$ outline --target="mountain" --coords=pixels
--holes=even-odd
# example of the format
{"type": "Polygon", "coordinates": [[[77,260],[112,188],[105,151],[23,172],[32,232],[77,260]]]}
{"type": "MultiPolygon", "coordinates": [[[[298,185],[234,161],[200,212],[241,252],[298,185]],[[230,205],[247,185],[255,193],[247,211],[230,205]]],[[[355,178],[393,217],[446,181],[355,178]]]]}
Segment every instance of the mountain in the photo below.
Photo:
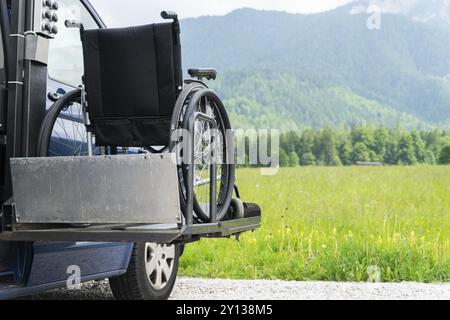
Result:
{"type": "Polygon", "coordinates": [[[421,0],[416,3],[407,14],[414,20],[420,22],[445,28],[450,29],[450,0],[421,0]]]}
{"type": "Polygon", "coordinates": [[[374,6],[379,7],[382,13],[401,14],[405,15],[414,21],[430,25],[450,29],[450,0],[358,0],[351,3],[353,12],[366,12],[369,7],[374,6]]]}
{"type": "Polygon", "coordinates": [[[368,30],[367,25],[368,13],[350,14],[355,5],[370,5],[370,1],[358,1],[332,11],[312,15],[290,14],[281,12],[246,9],[237,10],[225,16],[213,16],[182,20],[183,42],[183,55],[185,66],[214,67],[219,71],[219,80],[211,84],[224,98],[235,126],[246,127],[297,129],[312,127],[364,124],[373,123],[394,126],[398,123],[407,128],[448,127],[450,122],[450,30],[429,23],[417,22],[419,0],[408,10],[382,14],[381,30],[368,30]]]}

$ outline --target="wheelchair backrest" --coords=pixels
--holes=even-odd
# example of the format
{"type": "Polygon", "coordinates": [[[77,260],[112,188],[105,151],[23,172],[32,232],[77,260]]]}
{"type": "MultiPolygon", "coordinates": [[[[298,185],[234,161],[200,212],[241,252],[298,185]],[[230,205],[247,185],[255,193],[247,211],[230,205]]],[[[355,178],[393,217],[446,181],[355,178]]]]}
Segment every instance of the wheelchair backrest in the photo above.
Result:
{"type": "Polygon", "coordinates": [[[172,23],[163,23],[134,27],[110,29],[86,30],[82,32],[82,36],[85,70],[85,84],[86,88],[89,114],[98,146],[109,146],[138,147],[156,145],[167,145],[169,141],[170,129],[170,120],[177,97],[180,84],[178,79],[181,72],[181,51],[177,42],[172,23]]]}

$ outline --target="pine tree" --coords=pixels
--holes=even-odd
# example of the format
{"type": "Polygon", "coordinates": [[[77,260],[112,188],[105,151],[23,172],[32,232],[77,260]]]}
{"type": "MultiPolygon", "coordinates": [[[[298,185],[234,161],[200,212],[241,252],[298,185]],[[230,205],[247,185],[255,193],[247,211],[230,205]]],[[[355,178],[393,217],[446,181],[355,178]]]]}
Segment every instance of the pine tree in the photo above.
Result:
{"type": "Polygon", "coordinates": [[[374,131],[374,147],[373,151],[377,156],[377,160],[374,161],[384,161],[387,151],[387,145],[389,137],[389,130],[383,126],[382,126],[374,131]]]}
{"type": "Polygon", "coordinates": [[[340,144],[338,152],[339,152],[339,157],[343,165],[351,165],[352,163],[352,157],[353,147],[349,139],[348,141],[345,141],[340,144]]]}
{"type": "Polygon", "coordinates": [[[418,162],[420,163],[424,163],[425,161],[425,154],[426,150],[425,143],[419,133],[415,130],[411,133],[411,135],[415,150],[415,156],[418,162]]]}
{"type": "Polygon", "coordinates": [[[401,137],[399,141],[398,148],[398,154],[399,164],[404,165],[413,165],[417,164],[417,159],[415,154],[415,150],[414,143],[412,136],[408,133],[404,133],[401,137]]]}
{"type": "Polygon", "coordinates": [[[434,154],[431,150],[426,150],[425,155],[425,163],[429,165],[435,165],[436,163],[436,158],[434,154]]]}
{"type": "Polygon", "coordinates": [[[370,157],[369,150],[366,145],[362,142],[357,142],[353,148],[352,159],[354,163],[359,162],[366,162],[371,161],[370,157]]]}
{"type": "Polygon", "coordinates": [[[440,131],[436,129],[430,132],[423,134],[425,143],[426,144],[426,148],[432,151],[435,155],[439,154],[440,149],[441,141],[442,140],[440,131]]]}
{"type": "Polygon", "coordinates": [[[342,164],[345,165],[351,165],[352,163],[352,156],[353,146],[351,140],[350,134],[347,128],[345,126],[343,130],[343,131],[339,136],[338,141],[339,139],[338,146],[338,154],[342,164]]]}
{"type": "Polygon", "coordinates": [[[314,138],[315,134],[313,130],[309,129],[306,129],[302,134],[300,140],[299,148],[300,149],[296,150],[299,155],[303,155],[314,152],[313,151],[314,143],[314,138]]]}
{"type": "Polygon", "coordinates": [[[280,148],[280,152],[279,154],[280,160],[279,158],[280,167],[288,167],[289,165],[289,157],[286,152],[283,148],[280,148]]]}
{"type": "Polygon", "coordinates": [[[335,136],[333,131],[330,127],[326,127],[321,133],[320,142],[321,155],[319,157],[323,164],[327,166],[333,166],[338,164],[336,163],[341,163],[341,160],[337,161],[338,157],[336,146],[336,141],[335,136]]]}
{"type": "Polygon", "coordinates": [[[285,143],[286,145],[285,150],[290,153],[291,152],[297,152],[297,151],[299,148],[301,143],[300,138],[296,132],[292,132],[292,131],[288,133],[287,134],[285,138],[286,139],[285,143]]]}
{"type": "Polygon", "coordinates": [[[292,151],[289,155],[289,167],[298,167],[299,165],[299,158],[296,152],[292,151]]]}
{"type": "Polygon", "coordinates": [[[364,144],[366,147],[371,148],[374,144],[374,138],[373,134],[370,129],[371,128],[365,127],[355,126],[357,127],[352,128],[351,135],[353,144],[355,145],[359,142],[364,144]]]}
{"type": "Polygon", "coordinates": [[[447,145],[441,150],[439,158],[439,164],[444,165],[449,165],[450,163],[450,145],[447,145]]]}
{"type": "Polygon", "coordinates": [[[388,139],[387,143],[386,144],[386,149],[384,157],[384,162],[385,164],[394,165],[398,164],[398,153],[397,155],[398,148],[398,144],[395,138],[391,135],[388,139]]]}
{"type": "Polygon", "coordinates": [[[308,152],[308,153],[303,154],[300,160],[301,165],[304,166],[312,166],[316,165],[316,159],[313,153],[312,152],[308,152]]]}

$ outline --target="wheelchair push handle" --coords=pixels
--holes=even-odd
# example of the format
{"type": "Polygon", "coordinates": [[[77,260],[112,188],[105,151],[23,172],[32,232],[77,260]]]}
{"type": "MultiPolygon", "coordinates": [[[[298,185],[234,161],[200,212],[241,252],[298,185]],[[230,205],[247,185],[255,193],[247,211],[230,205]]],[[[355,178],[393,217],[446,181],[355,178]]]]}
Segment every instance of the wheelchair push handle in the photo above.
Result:
{"type": "Polygon", "coordinates": [[[180,29],[180,25],[177,13],[172,11],[162,11],[161,13],[161,17],[165,20],[173,20],[174,28],[175,32],[178,34],[182,33],[181,32],[180,29]]]}
{"type": "Polygon", "coordinates": [[[161,13],[161,17],[165,20],[173,20],[173,28],[175,35],[175,41],[177,45],[180,45],[181,41],[180,40],[180,36],[181,32],[180,25],[177,13],[172,11],[162,11],[161,13]]]}
{"type": "Polygon", "coordinates": [[[66,20],[65,22],[65,26],[68,28],[77,28],[81,30],[85,29],[84,28],[82,23],[78,21],[74,20],[66,20]]]}
{"type": "Polygon", "coordinates": [[[161,17],[166,20],[170,20],[171,19],[175,21],[173,22],[177,22],[178,20],[178,16],[176,12],[170,11],[162,11],[161,13],[161,17]]]}

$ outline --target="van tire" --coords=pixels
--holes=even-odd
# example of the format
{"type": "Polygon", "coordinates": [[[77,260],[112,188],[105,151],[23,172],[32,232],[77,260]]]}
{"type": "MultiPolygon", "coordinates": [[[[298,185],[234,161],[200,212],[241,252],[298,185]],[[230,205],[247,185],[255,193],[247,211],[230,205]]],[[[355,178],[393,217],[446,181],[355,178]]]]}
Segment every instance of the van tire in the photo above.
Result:
{"type": "MultiPolygon", "coordinates": [[[[176,280],[178,269],[180,254],[180,245],[175,245],[170,247],[147,243],[135,243],[129,265],[126,273],[120,276],[108,279],[115,300],[167,300],[172,292],[176,280]],[[161,285],[158,285],[159,282],[153,276],[148,276],[149,264],[149,257],[153,255],[163,257],[166,255],[161,252],[168,252],[167,256],[174,256],[166,263],[171,266],[170,271],[170,276],[160,275],[163,280],[161,285]]],[[[163,260],[155,262],[160,266],[160,262],[165,263],[163,260]]],[[[159,271],[155,270],[153,275],[159,271]]]]}

